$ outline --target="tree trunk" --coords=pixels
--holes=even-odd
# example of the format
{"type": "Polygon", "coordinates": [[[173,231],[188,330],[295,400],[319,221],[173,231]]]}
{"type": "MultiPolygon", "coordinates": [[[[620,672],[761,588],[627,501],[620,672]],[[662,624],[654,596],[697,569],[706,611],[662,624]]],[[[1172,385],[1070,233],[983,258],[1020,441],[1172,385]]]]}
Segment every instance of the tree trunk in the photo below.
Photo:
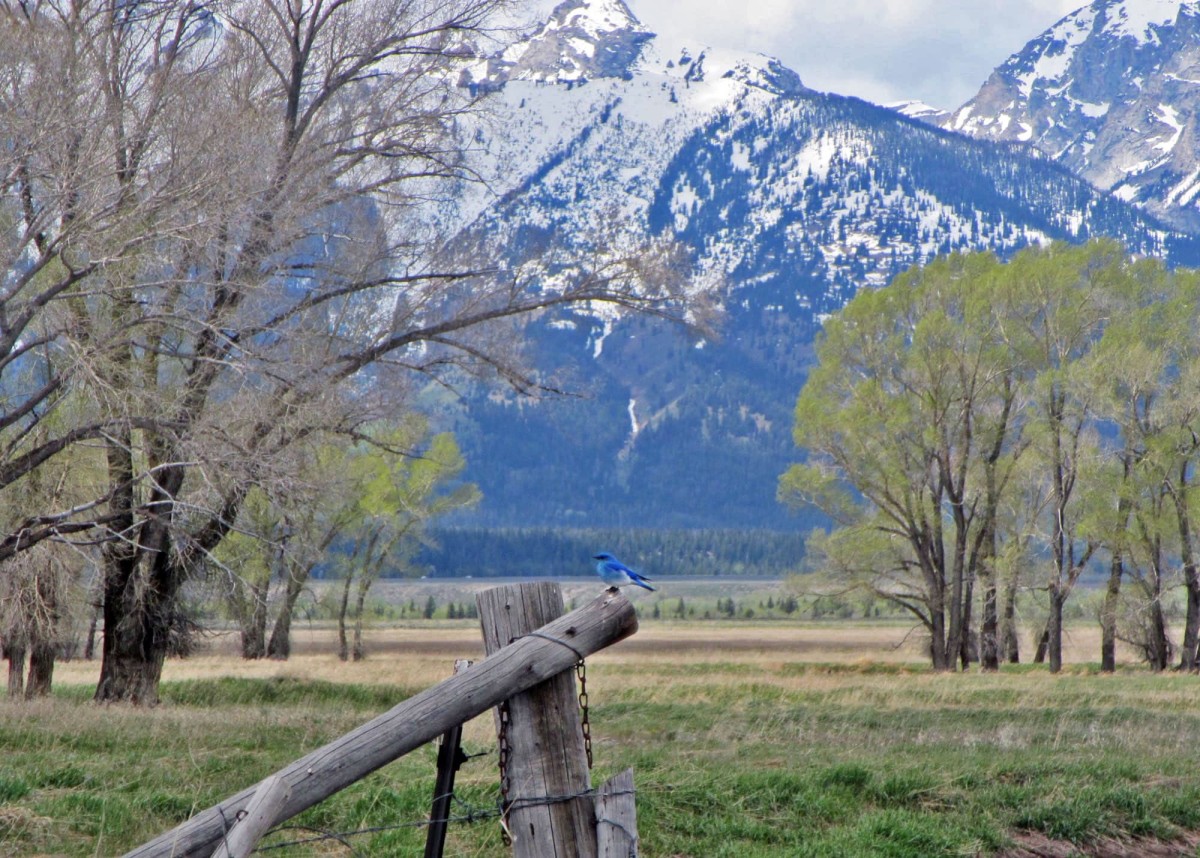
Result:
{"type": "Polygon", "coordinates": [[[363,618],[366,596],[372,581],[372,576],[365,571],[360,579],[356,597],[354,633],[353,637],[352,658],[355,662],[362,660],[365,655],[363,640],[363,618]]]}
{"type": "Polygon", "coordinates": [[[1017,592],[1016,579],[1012,580],[1006,590],[1004,604],[1002,646],[1004,657],[1010,664],[1020,664],[1020,657],[1019,636],[1017,630],[1015,605],[1017,592]]]}
{"type": "Polygon", "coordinates": [[[58,602],[58,584],[55,571],[50,563],[38,569],[34,585],[42,618],[32,623],[30,631],[30,654],[28,676],[25,693],[27,699],[50,695],[55,660],[61,612],[58,602]]]}
{"type": "Polygon", "coordinates": [[[974,575],[968,574],[963,591],[963,604],[961,617],[960,654],[961,667],[963,671],[968,670],[971,662],[979,660],[979,652],[978,641],[972,630],[973,610],[974,575]]]}
{"type": "MultiPolygon", "coordinates": [[[[995,565],[994,504],[989,504],[983,525],[984,529],[979,546],[977,565],[977,574],[982,586],[980,629],[977,654],[982,671],[997,671],[999,667],[998,606],[997,579],[995,565]]],[[[994,494],[994,479],[989,475],[989,494],[994,494]]]]}
{"type": "Polygon", "coordinates": [[[101,673],[94,699],[98,702],[122,702],[151,706],[158,704],[158,686],[175,622],[177,590],[184,573],[171,565],[170,548],[164,531],[154,535],[147,554],[155,560],[148,572],[137,574],[135,558],[110,569],[106,578],[106,589],[101,673]]]}
{"type": "Polygon", "coordinates": [[[242,659],[261,659],[267,654],[266,631],[269,583],[269,577],[266,581],[250,583],[246,588],[250,602],[250,611],[241,624],[241,639],[242,659]]]}
{"type": "Polygon", "coordinates": [[[1064,590],[1053,586],[1050,590],[1050,615],[1047,627],[1048,641],[1049,669],[1052,674],[1061,673],[1062,666],[1063,622],[1063,609],[1065,598],[1064,590]]]}
{"type": "Polygon", "coordinates": [[[1123,556],[1119,553],[1114,553],[1110,567],[1110,572],[1100,618],[1102,635],[1101,648],[1101,672],[1111,673],[1115,671],[1116,663],[1115,657],[1117,622],[1117,611],[1123,574],[1123,556]]]}
{"type": "Polygon", "coordinates": [[[353,575],[352,571],[347,570],[343,588],[338,617],[339,650],[338,655],[340,660],[345,661],[349,660],[349,648],[346,630],[346,620],[349,603],[349,597],[353,575]]]}
{"type": "Polygon", "coordinates": [[[1166,670],[1170,666],[1171,656],[1171,648],[1166,629],[1166,623],[1160,600],[1156,598],[1151,605],[1150,645],[1148,654],[1152,669],[1159,672],[1166,670]]]}
{"type": "Polygon", "coordinates": [[[984,584],[981,625],[980,648],[980,663],[983,671],[997,671],[999,667],[999,645],[998,626],[997,593],[993,574],[989,572],[984,584]]]}
{"type": "Polygon", "coordinates": [[[95,656],[95,641],[100,613],[100,606],[96,605],[93,608],[88,628],[84,652],[84,658],[89,661],[93,660],[95,656]]]}
{"type": "Polygon", "coordinates": [[[128,702],[137,705],[156,705],[159,699],[157,691],[166,655],[169,621],[157,619],[158,599],[155,605],[133,605],[126,611],[106,609],[101,674],[95,696],[96,702],[128,702]]]}
{"type": "MultiPolygon", "coordinates": [[[[116,488],[110,504],[117,517],[112,530],[124,534],[125,538],[112,541],[105,548],[102,561],[104,630],[100,675],[94,697],[96,702],[124,702],[153,705],[158,702],[157,688],[166,654],[170,622],[170,594],[156,590],[154,576],[139,564],[139,546],[134,540],[134,472],[131,434],[127,429],[107,442],[108,483],[116,488]]],[[[158,554],[157,561],[166,562],[166,554],[158,554]]]]}
{"type": "Polygon", "coordinates": [[[23,696],[24,686],[25,645],[8,642],[3,646],[3,657],[8,661],[8,681],[7,685],[9,698],[18,699],[23,696]]]}
{"type": "Polygon", "coordinates": [[[309,573],[305,571],[303,575],[292,573],[288,578],[285,596],[275,621],[270,639],[267,646],[267,657],[271,659],[282,660],[288,659],[290,655],[290,629],[296,603],[303,590],[304,585],[309,573]]]}
{"type": "Polygon", "coordinates": [[[1188,460],[1185,459],[1180,468],[1179,485],[1174,495],[1181,556],[1187,595],[1185,626],[1180,665],[1181,670],[1190,671],[1197,669],[1197,649],[1200,642],[1200,571],[1198,571],[1191,537],[1190,514],[1187,493],[1188,489],[1187,478],[1188,460]]]}
{"type": "Polygon", "coordinates": [[[48,696],[51,691],[53,673],[55,662],[55,648],[54,644],[45,640],[39,640],[32,645],[30,652],[28,678],[25,689],[25,695],[27,699],[42,696],[48,696]]]}
{"type": "Polygon", "coordinates": [[[1166,622],[1162,608],[1162,593],[1163,571],[1161,541],[1156,539],[1152,556],[1153,560],[1150,571],[1151,576],[1150,587],[1150,623],[1148,631],[1147,651],[1148,659],[1153,670],[1162,671],[1168,667],[1171,659],[1170,644],[1167,635],[1166,622]]]}
{"type": "Polygon", "coordinates": [[[1049,622],[1039,638],[1034,658],[1034,664],[1045,664],[1049,648],[1050,632],[1049,622]]]}
{"type": "Polygon", "coordinates": [[[1185,628],[1181,654],[1180,669],[1187,671],[1195,671],[1200,665],[1197,660],[1197,646],[1200,641],[1200,577],[1197,573],[1195,565],[1185,566],[1185,574],[1187,597],[1185,628]]]}
{"type": "Polygon", "coordinates": [[[951,654],[948,650],[946,638],[945,619],[942,610],[933,610],[931,614],[932,626],[931,659],[934,670],[941,671],[948,671],[953,669],[957,653],[951,654]]]}

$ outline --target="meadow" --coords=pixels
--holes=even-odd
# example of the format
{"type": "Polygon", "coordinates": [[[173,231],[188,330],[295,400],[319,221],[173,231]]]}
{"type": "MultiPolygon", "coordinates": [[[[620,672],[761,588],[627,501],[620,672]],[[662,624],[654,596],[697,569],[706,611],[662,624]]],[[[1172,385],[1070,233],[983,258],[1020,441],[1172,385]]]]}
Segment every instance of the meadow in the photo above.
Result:
{"type": "MultiPolygon", "coordinates": [[[[1095,670],[1096,632],[1085,622],[1072,627],[1064,675],[1022,664],[995,674],[937,675],[925,668],[919,639],[896,621],[645,620],[635,637],[589,659],[588,681],[595,752],[594,783],[631,765],[635,770],[640,835],[645,856],[944,856],[1195,855],[1200,829],[1200,677],[1152,674],[1135,665],[1131,652],[1116,676],[1095,670]]],[[[76,660],[59,666],[51,700],[0,703],[0,856],[120,854],[451,673],[454,658],[481,655],[477,625],[471,620],[395,621],[369,630],[369,658],[347,665],[335,659],[333,630],[316,622],[296,628],[295,656],[286,663],[241,661],[230,633],[211,636],[203,655],[167,664],[159,708],[97,707],[89,702],[97,665],[76,660]]],[[[269,855],[419,856],[433,785],[435,749],[427,746],[299,817],[261,844],[269,855]]],[[[447,856],[505,855],[494,811],[497,794],[495,742],[490,716],[469,723],[463,743],[474,757],[462,768],[447,856]]]]}

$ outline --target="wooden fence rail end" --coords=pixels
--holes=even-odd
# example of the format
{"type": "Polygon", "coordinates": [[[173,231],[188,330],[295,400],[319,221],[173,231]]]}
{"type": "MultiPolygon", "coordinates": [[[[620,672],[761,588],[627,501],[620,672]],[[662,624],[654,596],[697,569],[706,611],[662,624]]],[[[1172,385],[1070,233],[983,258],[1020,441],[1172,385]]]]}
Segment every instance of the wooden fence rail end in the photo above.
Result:
{"type": "Polygon", "coordinates": [[[274,825],[277,816],[291,794],[291,786],[278,775],[273,775],[260,783],[242,816],[224,837],[221,843],[211,858],[247,858],[253,851],[264,834],[274,825]]]}

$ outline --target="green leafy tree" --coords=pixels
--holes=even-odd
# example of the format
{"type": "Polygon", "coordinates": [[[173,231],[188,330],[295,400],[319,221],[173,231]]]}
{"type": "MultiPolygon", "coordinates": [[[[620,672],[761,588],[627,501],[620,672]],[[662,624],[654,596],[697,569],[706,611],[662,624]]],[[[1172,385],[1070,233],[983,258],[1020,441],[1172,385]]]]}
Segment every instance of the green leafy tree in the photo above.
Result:
{"type": "Polygon", "coordinates": [[[1091,498],[1086,490],[1088,469],[1099,469],[1100,452],[1091,431],[1092,391],[1081,376],[1081,363],[1099,339],[1112,310],[1122,304],[1120,295],[1127,281],[1127,256],[1119,243],[1096,240],[1084,246],[1057,244],[1022,252],[1009,265],[1008,287],[1002,299],[1006,343],[1032,371],[1032,386],[1024,409],[1030,450],[1045,500],[1039,538],[1052,559],[1044,580],[1049,602],[1049,618],[1034,660],[1041,662],[1048,654],[1050,670],[1057,673],[1062,668],[1063,607],[1099,544],[1082,527],[1091,498]]]}
{"type": "Polygon", "coordinates": [[[1188,598],[1180,664],[1185,669],[1195,668],[1200,618],[1200,586],[1192,511],[1198,441],[1195,433],[1200,417],[1200,351],[1194,334],[1200,318],[1198,281],[1195,272],[1167,272],[1159,262],[1145,261],[1129,267],[1120,312],[1114,313],[1086,366],[1099,417],[1119,431],[1108,473],[1098,489],[1113,500],[1097,507],[1093,531],[1110,553],[1109,579],[1101,612],[1103,670],[1115,669],[1115,640],[1123,636],[1142,649],[1153,668],[1166,669],[1171,652],[1163,601],[1172,576],[1168,566],[1177,556],[1188,598]],[[1138,609],[1121,612],[1122,578],[1130,576],[1138,592],[1138,609]],[[1136,621],[1120,635],[1118,617],[1125,613],[1136,621]]]}
{"type": "Polygon", "coordinates": [[[862,292],[828,323],[817,346],[818,361],[796,403],[795,440],[808,454],[808,463],[794,465],[780,479],[779,496],[787,503],[817,505],[839,525],[839,534],[824,543],[824,552],[849,579],[910,611],[930,634],[932,664],[942,671],[969,660],[972,587],[981,568],[990,568],[999,495],[1019,446],[1013,410],[1020,368],[1003,342],[995,316],[995,294],[1003,268],[991,254],[951,257],[903,274],[884,290],[862,292]]]}
{"type": "MultiPolygon", "coordinates": [[[[425,421],[415,415],[398,427],[380,432],[354,446],[345,465],[353,487],[345,535],[351,539],[353,548],[344,560],[344,581],[339,613],[339,657],[361,659],[365,653],[363,641],[363,608],[371,585],[388,565],[399,575],[412,574],[411,558],[426,537],[427,524],[448,512],[476,504],[481,496],[474,485],[454,482],[466,464],[452,435],[447,432],[429,436],[425,421]],[[352,586],[355,582],[353,645],[348,640],[346,628],[352,586]]],[[[436,607],[431,598],[424,611],[430,616],[436,607]]]]}
{"type": "Polygon", "coordinates": [[[291,623],[300,597],[317,565],[328,560],[329,548],[356,520],[359,487],[345,466],[347,443],[343,438],[323,434],[291,451],[298,459],[289,470],[292,477],[284,483],[252,486],[239,509],[237,524],[212,553],[212,567],[220,578],[227,607],[241,629],[243,658],[289,658],[291,623]],[[267,630],[271,602],[277,606],[269,637],[267,630]]]}
{"type": "Polygon", "coordinates": [[[1002,649],[1015,661],[1015,595],[1022,585],[1047,593],[1048,618],[1035,658],[1061,671],[1064,607],[1084,571],[1102,548],[1110,554],[1109,584],[1101,613],[1104,669],[1113,669],[1123,578],[1135,582],[1139,607],[1123,611],[1126,638],[1141,646],[1152,666],[1165,668],[1171,649],[1164,604],[1176,562],[1189,596],[1181,664],[1195,665],[1200,641],[1200,577],[1192,516],[1200,403],[1200,348],[1196,344],[1198,294],[1195,273],[1168,271],[1154,260],[1132,260],[1116,242],[1094,241],[1086,245],[1030,248],[1003,266],[984,254],[943,260],[904,275],[882,291],[860,295],[826,326],[815,369],[797,402],[796,440],[810,458],[781,477],[780,496],[790,502],[816,504],[839,525],[833,532],[809,538],[809,558],[836,578],[866,587],[915,615],[930,633],[933,665],[941,670],[971,660],[972,609],[982,606],[980,658],[985,668],[996,668],[1002,649]]]}

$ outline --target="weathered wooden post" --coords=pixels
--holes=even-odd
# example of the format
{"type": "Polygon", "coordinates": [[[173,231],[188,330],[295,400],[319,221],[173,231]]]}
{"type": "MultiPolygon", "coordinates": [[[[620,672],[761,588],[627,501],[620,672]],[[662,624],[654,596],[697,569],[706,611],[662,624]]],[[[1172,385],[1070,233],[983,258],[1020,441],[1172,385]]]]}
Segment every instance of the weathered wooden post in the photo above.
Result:
{"type": "MultiPolygon", "coordinates": [[[[596,843],[594,806],[573,673],[567,670],[501,704],[499,723],[502,761],[501,784],[514,858],[596,858],[596,843]]],[[[561,590],[553,581],[502,586],[479,593],[477,599],[486,650],[488,655],[530,634],[562,615],[564,608],[561,590]]],[[[584,654],[565,639],[558,645],[581,660],[584,654]]]]}

